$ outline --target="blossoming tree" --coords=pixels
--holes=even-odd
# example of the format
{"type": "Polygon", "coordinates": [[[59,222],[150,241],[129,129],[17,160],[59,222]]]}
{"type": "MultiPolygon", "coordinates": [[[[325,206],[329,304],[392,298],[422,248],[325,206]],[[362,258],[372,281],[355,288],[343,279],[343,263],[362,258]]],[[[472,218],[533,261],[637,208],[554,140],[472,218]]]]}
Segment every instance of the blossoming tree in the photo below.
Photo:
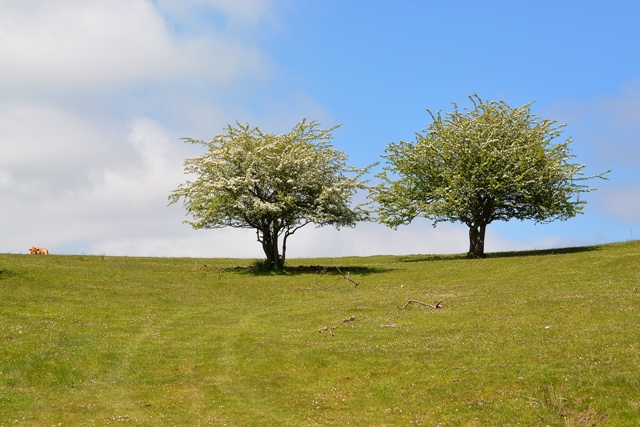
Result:
{"type": "Polygon", "coordinates": [[[426,130],[416,134],[416,142],[391,143],[386,150],[387,167],[378,176],[383,182],[373,188],[370,196],[378,205],[379,221],[393,228],[409,223],[417,216],[433,219],[434,225],[444,221],[465,223],[469,228],[469,255],[484,257],[485,229],[492,221],[531,220],[540,223],[569,219],[582,212],[585,203],[580,194],[593,190],[581,182],[595,177],[604,178],[604,173],[592,176],[583,176],[584,165],[569,162],[574,156],[569,149],[570,138],[558,144],[552,142],[561,135],[565,125],[557,125],[556,121],[538,118],[530,110],[531,103],[514,109],[502,101],[483,102],[477,95],[469,96],[474,106],[473,110],[460,111],[455,104],[453,112],[435,115],[428,110],[433,120],[426,130]]]}
{"type": "Polygon", "coordinates": [[[204,145],[208,149],[204,155],[185,160],[185,173],[195,174],[196,179],[182,184],[169,195],[170,205],[183,198],[186,211],[193,217],[193,221],[185,221],[197,229],[230,227],[256,229],[257,240],[261,243],[269,267],[284,267],[288,238],[298,230],[311,223],[317,226],[353,227],[358,222],[368,218],[367,212],[359,205],[351,207],[352,198],[357,190],[367,187],[361,179],[366,170],[346,165],[347,156],[344,152],[334,149],[331,144],[332,132],[337,126],[324,130],[319,128],[319,122],[302,120],[289,133],[277,135],[265,133],[256,127],[252,128],[248,125],[227,126],[226,133],[217,135],[209,142],[183,137],[186,142],[204,145]]]}

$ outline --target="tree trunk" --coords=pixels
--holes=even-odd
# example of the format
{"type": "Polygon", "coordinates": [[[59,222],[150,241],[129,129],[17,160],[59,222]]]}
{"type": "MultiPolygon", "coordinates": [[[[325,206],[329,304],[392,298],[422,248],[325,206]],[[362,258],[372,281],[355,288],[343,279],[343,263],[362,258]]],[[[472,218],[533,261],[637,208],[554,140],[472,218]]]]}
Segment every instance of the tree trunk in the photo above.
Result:
{"type": "Polygon", "coordinates": [[[470,246],[468,255],[476,257],[484,258],[486,256],[484,252],[484,246],[485,236],[486,224],[482,224],[480,225],[473,225],[469,226],[469,232],[470,246]]]}
{"type": "Polygon", "coordinates": [[[282,265],[281,264],[280,268],[285,266],[284,265],[286,257],[287,239],[289,235],[290,235],[288,231],[285,231],[284,236],[283,234],[282,252],[280,257],[282,265]]]}
{"type": "Polygon", "coordinates": [[[278,245],[278,232],[274,230],[268,229],[266,230],[262,230],[262,235],[261,239],[263,250],[265,254],[267,262],[271,267],[282,268],[284,265],[284,256],[280,256],[278,245]]]}

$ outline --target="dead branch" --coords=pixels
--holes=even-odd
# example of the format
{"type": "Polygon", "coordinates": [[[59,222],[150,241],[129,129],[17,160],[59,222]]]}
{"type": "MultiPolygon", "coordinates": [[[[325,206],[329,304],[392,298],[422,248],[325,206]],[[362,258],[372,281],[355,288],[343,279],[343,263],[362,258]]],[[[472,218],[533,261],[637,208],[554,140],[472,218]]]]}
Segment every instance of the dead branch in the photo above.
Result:
{"type": "Polygon", "coordinates": [[[359,284],[359,283],[350,278],[350,273],[348,270],[345,275],[337,266],[333,265],[336,269],[343,277],[339,278],[331,284],[327,286],[323,287],[318,285],[318,278],[325,275],[327,273],[328,267],[324,267],[320,270],[316,271],[315,287],[311,288],[313,290],[318,290],[316,289],[324,290],[328,289],[336,285],[339,281],[344,280],[350,283],[354,283],[354,290],[359,284]]]}
{"type": "Polygon", "coordinates": [[[401,308],[397,303],[393,302],[395,306],[399,309],[404,309],[408,306],[412,304],[416,304],[420,305],[434,309],[438,309],[442,308],[442,306],[443,300],[438,301],[435,305],[422,302],[421,301],[413,300],[407,298],[406,301],[407,301],[401,308]]]}
{"type": "Polygon", "coordinates": [[[344,280],[355,285],[354,288],[358,286],[359,284],[360,283],[356,282],[349,277],[350,276],[350,272],[348,271],[347,270],[346,275],[336,266],[334,264],[334,266],[337,270],[343,277],[338,279],[336,282],[336,283],[340,280],[344,280]]]}
{"type": "Polygon", "coordinates": [[[406,304],[403,307],[403,309],[407,307],[408,305],[413,304],[419,304],[424,306],[428,306],[430,305],[423,302],[415,300],[411,300],[407,298],[406,300],[407,300],[406,304]]]}
{"type": "MultiPolygon", "coordinates": [[[[332,328],[326,327],[326,326],[319,329],[318,332],[321,333],[326,332],[324,331],[329,331],[330,335],[334,337],[334,333],[332,332],[340,326],[339,324],[337,325],[330,327],[332,328]]],[[[353,315],[349,317],[341,320],[340,323],[352,322],[355,321],[355,315],[354,317],[353,315]]]]}

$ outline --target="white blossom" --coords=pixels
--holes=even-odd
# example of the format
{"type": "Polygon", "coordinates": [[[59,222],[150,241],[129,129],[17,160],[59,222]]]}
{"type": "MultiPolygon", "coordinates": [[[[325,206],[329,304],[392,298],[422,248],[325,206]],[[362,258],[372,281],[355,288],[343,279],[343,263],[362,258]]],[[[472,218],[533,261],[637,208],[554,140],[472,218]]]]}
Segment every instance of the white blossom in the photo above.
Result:
{"type": "Polygon", "coordinates": [[[333,148],[330,142],[333,137],[331,133],[337,126],[326,130],[318,129],[319,123],[303,120],[294,127],[290,133],[277,135],[263,133],[260,129],[237,123],[237,127],[228,126],[226,133],[215,136],[210,142],[183,137],[186,142],[204,145],[208,150],[203,156],[185,160],[185,173],[198,175],[197,181],[182,183],[169,197],[171,203],[176,203],[181,197],[193,221],[185,221],[197,229],[230,227],[255,229],[268,261],[278,266],[284,266],[287,238],[300,228],[311,223],[321,227],[326,225],[354,227],[357,222],[368,219],[368,212],[360,205],[351,208],[351,200],[357,190],[367,188],[361,177],[369,168],[360,169],[346,165],[347,154],[333,148]],[[282,250],[278,245],[282,236],[282,250]]]}

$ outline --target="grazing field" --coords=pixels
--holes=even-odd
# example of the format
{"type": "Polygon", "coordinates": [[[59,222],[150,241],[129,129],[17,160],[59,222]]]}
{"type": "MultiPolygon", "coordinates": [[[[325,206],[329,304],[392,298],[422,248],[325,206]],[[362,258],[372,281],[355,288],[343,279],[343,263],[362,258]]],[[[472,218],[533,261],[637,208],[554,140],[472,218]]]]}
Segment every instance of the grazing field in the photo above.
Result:
{"type": "Polygon", "coordinates": [[[600,246],[490,255],[485,259],[468,259],[463,256],[385,256],[327,259],[291,259],[285,272],[263,273],[246,268],[252,260],[76,256],[0,255],[0,426],[88,426],[111,425],[158,426],[640,426],[640,294],[640,242],[631,242],[600,246]]]}

